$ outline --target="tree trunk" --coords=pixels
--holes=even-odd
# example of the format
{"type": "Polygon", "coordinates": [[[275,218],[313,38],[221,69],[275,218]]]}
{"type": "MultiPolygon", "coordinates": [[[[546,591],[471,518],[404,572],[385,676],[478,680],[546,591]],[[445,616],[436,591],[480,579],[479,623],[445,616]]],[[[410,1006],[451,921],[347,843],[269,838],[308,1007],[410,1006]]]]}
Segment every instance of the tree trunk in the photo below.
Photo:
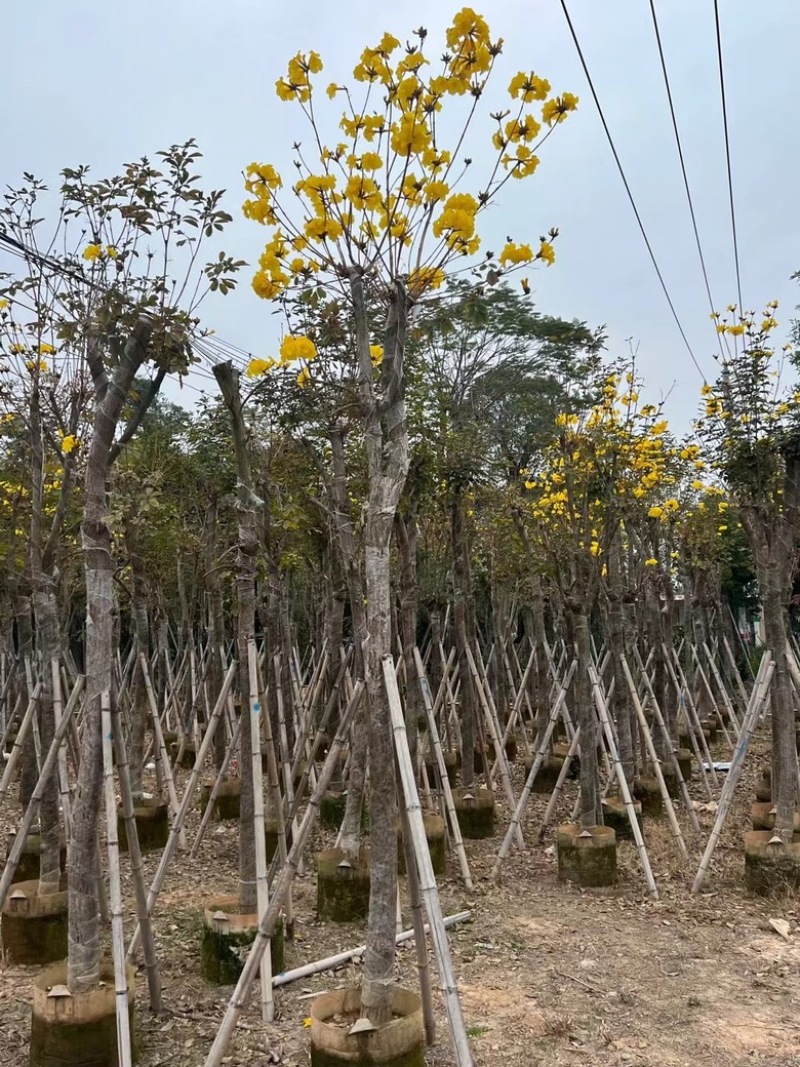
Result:
{"type": "Polygon", "coordinates": [[[368,316],[361,277],[354,270],[350,277],[359,365],[360,396],[368,465],[368,497],[365,528],[365,575],[368,639],[366,673],[369,724],[371,859],[371,886],[364,974],[361,992],[362,1009],[376,1027],[390,1021],[394,983],[396,893],[397,889],[397,804],[394,749],[388,698],[383,679],[383,660],[392,654],[390,547],[395,516],[408,471],[408,439],[403,392],[403,367],[407,327],[408,297],[400,281],[388,296],[389,301],[379,395],[374,387],[368,316]]]}
{"type": "Polygon", "coordinates": [[[451,534],[453,557],[453,614],[455,643],[460,683],[460,715],[462,748],[461,773],[464,790],[473,790],[475,778],[474,765],[477,736],[476,725],[476,696],[469,664],[468,649],[474,649],[475,636],[472,582],[468,537],[464,512],[463,492],[456,488],[451,505],[451,534]]]}
{"type": "Polygon", "coordinates": [[[405,720],[413,768],[417,768],[418,722],[425,712],[414,666],[418,610],[417,560],[418,534],[416,519],[416,508],[412,507],[407,517],[397,513],[395,524],[400,563],[399,585],[400,589],[400,624],[406,680],[405,693],[405,720]]]}
{"type": "Polygon", "coordinates": [[[577,720],[581,730],[580,743],[580,798],[579,817],[580,825],[586,829],[603,823],[599,776],[598,753],[598,719],[594,706],[588,668],[592,660],[588,614],[582,606],[570,605],[570,610],[577,657],[577,669],[575,673],[575,695],[577,720]]]}
{"type": "Polygon", "coordinates": [[[151,327],[143,320],[134,327],[110,382],[106,376],[98,344],[90,338],[88,356],[95,390],[96,404],[85,478],[82,541],[86,587],[86,695],[81,757],[75,803],[73,808],[69,887],[69,931],[68,988],[73,994],[87,991],[99,980],[99,963],[102,949],[98,915],[98,848],[97,833],[102,791],[101,696],[112,691],[113,651],[113,572],[106,486],[112,462],[112,449],[119,418],[136,374],[146,356],[151,327]]]}
{"type": "Polygon", "coordinates": [[[629,646],[626,632],[625,621],[622,561],[618,534],[610,548],[608,559],[607,603],[608,647],[612,655],[614,686],[611,709],[616,722],[621,762],[626,780],[630,786],[634,779],[636,766],[632,732],[630,696],[621,657],[629,646]]]}
{"type": "MultiPolygon", "coordinates": [[[[209,676],[212,696],[212,704],[221,690],[224,672],[222,666],[221,654],[225,648],[225,625],[223,592],[218,567],[218,542],[217,535],[218,501],[215,495],[207,505],[204,535],[205,565],[205,582],[209,595],[207,636],[209,652],[211,659],[209,676]]],[[[214,734],[214,760],[217,771],[221,769],[225,759],[227,744],[226,731],[221,724],[214,734]]]]}
{"type": "Polygon", "coordinates": [[[140,802],[143,794],[143,771],[146,729],[150,711],[145,679],[140,660],[142,654],[149,660],[150,648],[150,630],[147,603],[147,586],[143,561],[140,556],[133,536],[127,536],[128,552],[132,575],[132,613],[136,654],[131,685],[132,693],[128,753],[130,781],[134,802],[140,802]]]}
{"type": "MultiPolygon", "coordinates": [[[[328,487],[333,507],[333,520],[337,535],[337,545],[349,595],[353,626],[354,664],[357,677],[364,677],[363,647],[368,633],[364,584],[358,560],[348,497],[347,473],[343,432],[336,427],[329,431],[333,475],[328,487]]],[[[347,856],[354,859],[360,848],[361,824],[368,749],[368,706],[363,700],[355,716],[351,733],[352,741],[345,813],[341,829],[340,846],[347,856]]]]}
{"type": "Polygon", "coordinates": [[[240,738],[240,775],[241,779],[239,845],[239,904],[243,913],[255,913],[257,909],[254,816],[254,789],[250,753],[252,749],[251,716],[249,710],[249,687],[248,647],[255,634],[255,587],[258,546],[256,515],[256,501],[247,446],[239,383],[239,372],[234,369],[232,363],[214,365],[213,371],[230,416],[238,483],[237,495],[238,519],[237,576],[237,645],[241,725],[240,738]]]}

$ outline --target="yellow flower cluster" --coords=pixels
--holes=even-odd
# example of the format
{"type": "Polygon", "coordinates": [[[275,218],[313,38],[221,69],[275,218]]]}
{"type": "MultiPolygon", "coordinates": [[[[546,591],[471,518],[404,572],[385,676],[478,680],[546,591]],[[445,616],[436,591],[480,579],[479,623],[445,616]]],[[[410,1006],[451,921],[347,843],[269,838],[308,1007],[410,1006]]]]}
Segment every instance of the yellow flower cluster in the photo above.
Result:
{"type": "Polygon", "coordinates": [[[654,502],[654,492],[675,483],[676,449],[667,443],[668,424],[651,404],[637,408],[636,399],[632,400],[633,374],[628,374],[624,386],[619,375],[615,373],[607,376],[601,387],[602,399],[584,415],[563,412],[556,417],[557,440],[546,453],[543,471],[533,478],[526,470],[523,483],[531,496],[531,514],[547,530],[550,545],[553,538],[592,558],[603,555],[601,531],[614,515],[630,514],[631,507],[640,515],[666,521],[676,516],[681,508],[676,495],[654,502]]]}
{"type": "MultiPolygon", "coordinates": [[[[297,52],[276,84],[278,98],[299,103],[312,125],[319,150],[319,167],[297,151],[298,179],[291,188],[302,206],[302,219],[294,220],[281,203],[282,177],[271,164],[251,163],[245,177],[244,216],[274,229],[252,282],[255,292],[264,299],[275,299],[296,283],[309,282],[319,271],[338,278],[341,264],[391,264],[393,273],[406,275],[414,298],[443,284],[447,264],[454,256],[473,255],[481,248],[476,218],[510,174],[518,179],[533,173],[538,163],[533,148],[543,126],[559,124],[577,105],[577,98],[569,93],[551,97],[550,83],[532,72],[517,74],[508,90],[519,111],[501,123],[493,140],[507,173],[494,174],[479,196],[454,189],[456,158],[440,143],[441,127],[435,120],[447,97],[481,96],[503,43],[492,39],[485,17],[465,6],[446,29],[446,52],[436,73],[425,51],[426,31],[414,31],[419,42],[402,49],[400,39],[386,32],[376,45],[364,49],[352,73],[356,81],[367,86],[366,99],[360,108],[345,87],[333,82],[326,89],[331,99],[344,92],[348,103],[339,123],[345,139],[333,147],[323,144],[313,108],[314,78],[324,67],[317,52],[297,52]],[[424,251],[420,244],[426,237],[439,242],[424,251]],[[539,116],[529,113],[532,102],[542,106],[539,116]],[[370,102],[383,100],[376,110],[370,102]]],[[[508,269],[536,260],[550,265],[554,260],[553,244],[545,239],[536,252],[525,244],[508,249],[502,265],[508,269]]],[[[473,114],[470,110],[458,147],[473,114]]]]}
{"type": "MultiPolygon", "coordinates": [[[[301,360],[307,363],[313,361],[318,355],[316,345],[309,337],[301,335],[286,335],[280,345],[280,360],[255,358],[250,361],[246,370],[247,376],[253,378],[259,377],[279,366],[285,366],[301,360]]],[[[305,366],[300,372],[297,378],[298,385],[306,385],[310,379],[309,370],[305,366]]]]}

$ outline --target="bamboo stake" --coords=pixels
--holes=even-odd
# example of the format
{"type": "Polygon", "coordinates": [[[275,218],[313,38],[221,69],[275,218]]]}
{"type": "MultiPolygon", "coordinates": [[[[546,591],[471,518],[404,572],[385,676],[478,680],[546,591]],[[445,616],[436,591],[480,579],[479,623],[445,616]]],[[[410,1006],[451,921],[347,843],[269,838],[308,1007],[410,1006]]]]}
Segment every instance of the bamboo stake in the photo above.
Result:
{"type": "Polygon", "coordinates": [[[109,871],[112,942],[116,1000],[117,1048],[120,1067],[132,1067],[131,1039],[128,1010],[128,993],[124,938],[117,816],[113,775],[112,730],[109,691],[104,691],[101,696],[102,748],[103,753],[105,802],[107,826],[107,846],[109,871]]]}
{"type": "Polygon", "coordinates": [[[151,1011],[159,1015],[162,1009],[161,988],[152,923],[147,912],[147,898],[142,857],[138,837],[129,767],[118,704],[111,710],[113,740],[119,784],[122,813],[126,828],[131,871],[133,879],[138,919],[142,929],[143,952],[147,977],[151,1011]]]}
{"type": "Polygon", "coordinates": [[[766,650],[761,660],[739,739],[722,792],[714,825],[691,890],[692,895],[696,895],[702,886],[729,810],[740,775],[744,765],[744,760],[751,737],[757,723],[760,709],[766,698],[774,669],[771,652],[766,650]]]}
{"type": "MultiPolygon", "coordinates": [[[[477,667],[471,649],[468,645],[465,649],[470,672],[477,690],[479,698],[494,746],[500,769],[500,775],[509,805],[513,810],[517,805],[504,748],[501,742],[498,725],[494,717],[478,673],[477,667]]],[[[521,828],[518,824],[515,831],[516,842],[521,849],[525,847],[524,839],[521,828]]],[[[465,754],[468,759],[470,754],[465,754]]],[[[489,785],[491,789],[491,779],[489,785]]]]}
{"type": "Polygon", "coordinates": [[[621,792],[641,864],[650,895],[657,900],[659,895],[638,821],[611,724],[601,685],[595,665],[589,662],[588,669],[595,704],[611,755],[620,792],[621,792]]]}
{"type": "Polygon", "coordinates": [[[16,765],[21,757],[25,740],[37,707],[38,701],[41,691],[41,684],[37,683],[30,696],[26,712],[14,741],[11,751],[0,782],[0,803],[5,795],[13,778],[16,765]]]}
{"type": "Polygon", "coordinates": [[[427,839],[409,749],[403,711],[392,658],[388,656],[382,660],[384,680],[387,692],[395,744],[395,749],[404,798],[411,840],[419,874],[420,888],[431,930],[431,934],[450,1031],[458,1067],[472,1067],[472,1059],[458,993],[456,980],[427,839]]]}
{"type": "Polygon", "coordinates": [[[536,777],[547,754],[550,739],[557,723],[560,711],[576,667],[576,661],[573,660],[549,716],[547,726],[539,742],[536,754],[519,800],[514,806],[512,817],[492,870],[491,879],[499,885],[501,866],[510,849],[512,841],[530,797],[536,777]]]}
{"type": "MultiPolygon", "coordinates": [[[[366,944],[276,975],[273,979],[273,986],[277,987],[315,975],[327,970],[336,969],[354,958],[363,956],[366,951],[366,944]]],[[[448,929],[457,924],[471,920],[473,911],[466,910],[444,918],[444,927],[448,929]]],[[[404,931],[396,937],[396,944],[400,945],[417,937],[417,930],[413,928],[404,931]]],[[[429,924],[425,923],[423,927],[423,932],[426,936],[430,930],[429,924]]]]}
{"type": "Polygon", "coordinates": [[[644,739],[650,761],[653,767],[663,802],[674,837],[684,858],[688,858],[688,851],[663,774],[648,724],[624,653],[619,652],[620,660],[626,680],[631,698],[639,723],[641,733],[644,739]]]}
{"type": "Polygon", "coordinates": [[[432,708],[430,688],[418,647],[414,648],[414,656],[416,669],[428,725],[428,731],[438,769],[445,802],[445,807],[450,823],[453,840],[465,887],[470,893],[474,889],[466,853],[455,808],[433,707],[432,708]]]}
{"type": "Polygon", "coordinates": [[[258,930],[214,1041],[205,1061],[204,1067],[219,1067],[231,1040],[239,1016],[246,1005],[252,985],[260,968],[260,963],[274,930],[308,836],[317,817],[320,803],[334,774],[355,710],[363,695],[364,683],[360,679],[356,685],[354,694],[340,720],[339,728],[320,772],[315,790],[307,806],[285,864],[283,864],[274,885],[269,906],[259,922],[258,930]]]}
{"type": "Polygon", "coordinates": [[[195,857],[205,834],[207,827],[213,813],[214,806],[222,784],[226,777],[228,769],[234,753],[235,747],[238,741],[241,728],[241,720],[238,719],[228,744],[223,762],[213,784],[202,818],[200,826],[190,851],[190,857],[195,857]]]}
{"type": "MultiPolygon", "coordinates": [[[[178,802],[176,789],[164,738],[152,683],[145,655],[140,653],[140,664],[150,707],[157,747],[161,754],[163,765],[163,771],[166,782],[170,809],[173,819],[176,819],[180,807],[178,802]]],[[[179,837],[179,846],[183,851],[186,847],[185,833],[181,826],[179,837]]]]}
{"type": "MultiPolygon", "coordinates": [[[[255,642],[251,637],[248,642],[249,701],[251,744],[251,758],[254,802],[253,813],[255,848],[257,903],[259,919],[266,912],[269,902],[269,893],[267,876],[266,833],[264,810],[260,720],[261,716],[257,670],[257,655],[255,642]]],[[[271,946],[268,945],[260,964],[262,1019],[266,1022],[274,1021],[274,999],[272,993],[272,975],[271,946]]]]}
{"type": "Polygon", "coordinates": [[[45,786],[57,763],[58,749],[64,738],[81,694],[85,680],[84,676],[78,676],[61,721],[56,728],[35,787],[16,833],[14,841],[8,854],[0,881],[0,913],[3,907],[25,845],[27,835],[38,813],[45,786]]]}
{"type": "MultiPolygon", "coordinates": [[[[59,788],[66,838],[69,843],[71,837],[70,796],[67,761],[66,743],[63,743],[59,749],[58,760],[58,768],[59,788]]],[[[51,663],[51,668],[53,692],[53,700],[54,722],[57,727],[63,713],[63,707],[59,663],[57,658],[52,658],[51,663]]]]}
{"type": "MultiPolygon", "coordinates": [[[[268,783],[277,826],[278,842],[278,853],[280,857],[281,863],[285,863],[288,855],[286,826],[283,799],[281,795],[279,774],[272,730],[270,715],[266,712],[264,716],[265,736],[265,745],[267,753],[268,767],[268,783]]],[[[292,893],[290,887],[284,912],[285,931],[287,939],[291,941],[294,937],[294,919],[292,893]]],[[[276,672],[280,673],[280,655],[276,654],[274,665],[276,672]]]]}
{"type": "Polygon", "coordinates": [[[434,952],[448,1020],[456,1062],[461,1067],[470,1067],[473,1063],[459,998],[458,984],[455,978],[438,890],[420,805],[403,714],[394,663],[390,655],[383,658],[383,676],[388,698],[391,723],[395,737],[395,749],[405,803],[406,818],[419,875],[419,888],[428,913],[434,952]]]}
{"type": "MultiPolygon", "coordinates": [[[[236,662],[233,660],[226,674],[209,724],[196,757],[195,766],[189,779],[177,814],[173,822],[168,840],[163,852],[147,898],[147,915],[152,916],[158,895],[163,885],[170,862],[179,843],[185,818],[191,804],[197,782],[207,754],[210,749],[218,722],[221,716],[227,694],[236,673],[236,662]]],[[[140,925],[138,924],[128,949],[128,959],[133,960],[141,935],[140,925]]]]}
{"type": "Polygon", "coordinates": [[[578,750],[580,737],[580,725],[576,730],[570,743],[567,756],[563,761],[553,790],[549,799],[537,837],[540,844],[543,842],[559,797],[570,768],[570,762],[578,750]]]}

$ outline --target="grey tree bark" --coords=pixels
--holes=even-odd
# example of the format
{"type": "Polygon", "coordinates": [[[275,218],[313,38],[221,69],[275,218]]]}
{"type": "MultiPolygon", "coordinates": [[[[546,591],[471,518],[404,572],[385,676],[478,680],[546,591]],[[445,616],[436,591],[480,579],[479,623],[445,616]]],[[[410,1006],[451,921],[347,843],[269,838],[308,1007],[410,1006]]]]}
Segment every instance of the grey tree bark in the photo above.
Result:
{"type": "Polygon", "coordinates": [[[367,938],[361,994],[362,1010],[376,1027],[391,1020],[395,951],[395,914],[397,883],[397,805],[394,751],[390,711],[382,674],[382,662],[392,652],[390,551],[394,518],[407,476],[409,448],[404,399],[404,362],[409,301],[403,283],[397,280],[389,293],[383,357],[378,385],[374,384],[368,318],[362,277],[353,269],[350,276],[359,369],[359,387],[368,469],[368,496],[364,536],[366,609],[369,640],[365,668],[370,721],[369,728],[371,855],[371,883],[367,938]]]}
{"type": "Polygon", "coordinates": [[[241,703],[240,760],[241,789],[239,839],[239,905],[244,914],[256,913],[257,909],[252,762],[247,756],[251,751],[251,717],[249,713],[249,694],[248,645],[255,635],[255,586],[258,545],[256,517],[256,499],[247,444],[238,373],[230,362],[215,365],[213,370],[230,417],[238,482],[237,491],[238,526],[237,573],[237,642],[239,689],[241,703]]]}
{"type": "Polygon", "coordinates": [[[105,371],[100,339],[90,337],[87,353],[95,394],[95,409],[87,462],[84,495],[84,514],[81,532],[86,588],[86,696],[80,767],[72,819],[71,864],[69,883],[69,926],[68,987],[73,994],[87,991],[98,981],[101,944],[98,910],[98,859],[97,836],[102,787],[101,695],[112,690],[113,646],[113,569],[106,486],[111,467],[115,433],[133,381],[147,354],[152,327],[143,319],[133,327],[111,377],[105,371]]]}

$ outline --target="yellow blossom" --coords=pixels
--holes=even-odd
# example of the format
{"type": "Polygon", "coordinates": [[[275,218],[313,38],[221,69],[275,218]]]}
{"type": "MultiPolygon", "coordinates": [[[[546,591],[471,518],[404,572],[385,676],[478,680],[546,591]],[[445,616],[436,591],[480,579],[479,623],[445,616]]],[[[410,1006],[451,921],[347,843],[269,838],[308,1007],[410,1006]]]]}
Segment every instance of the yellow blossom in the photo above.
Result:
{"type": "Polygon", "coordinates": [[[532,261],[534,257],[533,252],[529,244],[525,244],[519,245],[513,242],[507,242],[500,254],[499,260],[502,265],[526,263],[532,261]]]}
{"type": "Polygon", "coordinates": [[[91,262],[100,258],[102,254],[102,247],[98,244],[90,244],[83,250],[83,259],[91,262]]]}
{"type": "Polygon", "coordinates": [[[283,338],[280,348],[281,363],[288,363],[298,359],[313,360],[317,354],[316,346],[310,338],[300,335],[298,336],[288,335],[283,338]]]}
{"type": "Polygon", "coordinates": [[[65,454],[69,454],[75,449],[78,444],[77,438],[74,435],[70,434],[61,438],[61,449],[65,454]]]}
{"type": "Polygon", "coordinates": [[[657,567],[657,559],[652,557],[645,560],[645,566],[650,567],[657,567]]]}
{"type": "Polygon", "coordinates": [[[379,345],[370,345],[370,355],[373,365],[377,366],[382,362],[384,351],[383,346],[379,345]]]}
{"type": "Polygon", "coordinates": [[[255,358],[249,361],[245,374],[249,377],[254,378],[266,373],[276,365],[276,361],[272,359],[265,359],[255,358]]]}
{"type": "Polygon", "coordinates": [[[547,241],[541,241],[540,248],[537,254],[537,258],[547,263],[548,266],[553,264],[555,260],[555,252],[551,243],[547,241]]]}

